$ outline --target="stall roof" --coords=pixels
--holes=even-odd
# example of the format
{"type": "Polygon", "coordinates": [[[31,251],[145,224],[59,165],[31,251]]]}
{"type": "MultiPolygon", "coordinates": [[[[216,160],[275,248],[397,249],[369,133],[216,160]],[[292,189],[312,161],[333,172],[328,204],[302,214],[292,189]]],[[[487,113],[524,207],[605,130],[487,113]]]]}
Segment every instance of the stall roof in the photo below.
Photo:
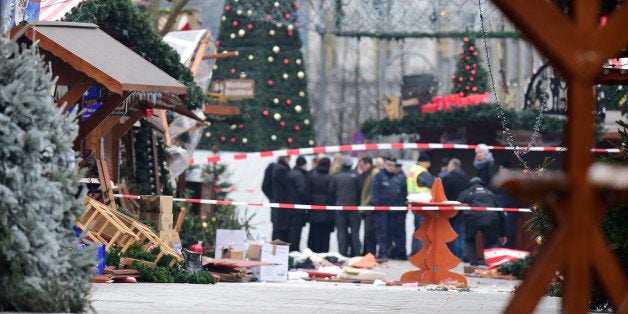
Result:
{"type": "Polygon", "coordinates": [[[187,87],[158,68],[101,30],[97,25],[88,23],[26,21],[21,23],[12,30],[11,37],[17,36],[23,28],[26,31],[22,34],[32,41],[38,41],[41,49],[47,51],[70,65],[75,69],[85,74],[104,86],[109,90],[120,95],[131,92],[158,93],[183,95],[188,93],[187,87]]]}

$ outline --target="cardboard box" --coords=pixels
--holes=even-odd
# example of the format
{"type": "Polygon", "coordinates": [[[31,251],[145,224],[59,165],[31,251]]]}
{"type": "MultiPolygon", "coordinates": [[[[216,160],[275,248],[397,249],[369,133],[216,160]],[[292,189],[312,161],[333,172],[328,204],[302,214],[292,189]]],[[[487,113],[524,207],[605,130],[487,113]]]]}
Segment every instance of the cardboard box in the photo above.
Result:
{"type": "Polygon", "coordinates": [[[143,212],[162,213],[168,213],[172,214],[173,212],[172,208],[173,208],[173,196],[160,196],[146,195],[142,195],[140,199],[140,212],[145,213],[143,212]]]}
{"type": "Polygon", "coordinates": [[[272,263],[276,265],[254,267],[252,270],[254,275],[261,281],[287,281],[288,267],[288,261],[289,245],[285,245],[267,243],[263,244],[253,244],[249,245],[246,256],[250,260],[272,263]]]}
{"type": "Polygon", "coordinates": [[[140,218],[150,222],[153,227],[154,227],[156,231],[169,230],[173,230],[173,217],[172,213],[150,213],[142,212],[140,214],[140,218]]]}
{"type": "Polygon", "coordinates": [[[242,250],[237,250],[230,247],[231,248],[227,248],[223,249],[222,256],[222,258],[226,258],[243,260],[244,258],[244,251],[242,250]]]}
{"type": "Polygon", "coordinates": [[[219,259],[223,258],[222,254],[225,249],[231,249],[243,251],[245,250],[246,235],[244,230],[218,229],[216,235],[215,258],[219,259]]]}

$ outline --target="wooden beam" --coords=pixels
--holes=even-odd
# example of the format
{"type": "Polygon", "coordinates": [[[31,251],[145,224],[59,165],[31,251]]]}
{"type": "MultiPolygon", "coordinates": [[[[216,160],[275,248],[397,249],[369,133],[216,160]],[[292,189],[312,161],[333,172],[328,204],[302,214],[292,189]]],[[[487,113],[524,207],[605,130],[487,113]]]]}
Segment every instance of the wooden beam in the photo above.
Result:
{"type": "Polygon", "coordinates": [[[203,60],[210,59],[215,59],[231,57],[240,55],[238,51],[229,51],[231,52],[226,52],[214,54],[206,55],[202,57],[203,60]]]}
{"type": "Polygon", "coordinates": [[[119,139],[131,129],[135,123],[136,122],[142,117],[142,113],[141,110],[138,110],[129,116],[127,121],[113,129],[112,130],[112,134],[114,139],[119,139]]]}
{"type": "Polygon", "coordinates": [[[205,105],[204,108],[204,114],[207,115],[218,115],[223,116],[236,115],[241,115],[240,108],[236,106],[216,105],[205,105]]]}
{"type": "Polygon", "coordinates": [[[123,96],[116,94],[111,94],[108,98],[104,99],[103,104],[84,122],[80,123],[79,128],[79,134],[76,141],[80,141],[85,138],[98,126],[125,100],[130,94],[127,94],[123,96]]]}
{"type": "Polygon", "coordinates": [[[200,64],[203,59],[203,57],[202,57],[205,52],[206,48],[208,42],[211,37],[211,31],[207,30],[206,33],[199,46],[191,68],[190,69],[191,73],[192,71],[192,76],[195,76],[197,70],[200,65],[200,64]]]}
{"type": "Polygon", "coordinates": [[[69,90],[57,101],[57,106],[63,108],[64,112],[67,112],[71,106],[75,105],[81,98],[90,86],[91,86],[97,83],[94,80],[84,75],[80,75],[82,76],[77,77],[75,82],[74,82],[69,90]]]}

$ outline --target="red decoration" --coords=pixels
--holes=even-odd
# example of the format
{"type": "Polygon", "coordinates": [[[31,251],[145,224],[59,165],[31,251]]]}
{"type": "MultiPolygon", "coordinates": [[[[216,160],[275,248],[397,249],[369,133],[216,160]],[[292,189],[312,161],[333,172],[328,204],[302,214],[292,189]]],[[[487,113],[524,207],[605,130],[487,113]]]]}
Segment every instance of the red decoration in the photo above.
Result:
{"type": "Polygon", "coordinates": [[[466,61],[469,61],[470,59],[469,55],[468,57],[467,55],[465,58],[466,61]]]}
{"type": "Polygon", "coordinates": [[[463,40],[464,42],[468,42],[469,40],[469,38],[468,37],[464,37],[463,40]]]}
{"type": "Polygon", "coordinates": [[[284,127],[286,123],[284,123],[286,122],[282,120],[281,122],[280,120],[280,126],[283,127],[284,127]]]}
{"type": "Polygon", "coordinates": [[[254,27],[253,26],[252,24],[247,24],[247,29],[250,30],[254,27]]]}
{"type": "Polygon", "coordinates": [[[267,14],[266,17],[267,20],[270,20],[271,19],[271,15],[269,14],[267,14]]]}
{"type": "Polygon", "coordinates": [[[203,249],[201,243],[203,242],[199,241],[198,242],[190,246],[190,250],[198,254],[203,254],[203,249]]]}
{"type": "Polygon", "coordinates": [[[474,49],[474,46],[470,46],[469,49],[470,51],[474,51],[475,47],[474,49]]]}
{"type": "Polygon", "coordinates": [[[466,85],[468,86],[465,86],[465,90],[470,90],[470,86],[466,85]]]}
{"type": "Polygon", "coordinates": [[[477,67],[477,64],[473,63],[475,64],[472,64],[472,67],[475,68],[477,67]]]}
{"type": "Polygon", "coordinates": [[[293,141],[293,139],[289,137],[287,140],[288,143],[292,143],[293,141]]]}
{"type": "Polygon", "coordinates": [[[469,77],[469,81],[473,82],[474,80],[474,78],[473,77],[469,77]]]}
{"type": "Polygon", "coordinates": [[[226,141],[226,137],[225,136],[221,136],[220,139],[223,143],[224,142],[226,141]]]}
{"type": "Polygon", "coordinates": [[[456,78],[456,76],[454,75],[452,75],[452,80],[455,80],[456,78]]]}
{"type": "Polygon", "coordinates": [[[470,68],[470,66],[468,65],[464,67],[466,68],[464,69],[469,70],[470,68]]]}
{"type": "Polygon", "coordinates": [[[286,101],[286,105],[291,105],[292,103],[291,99],[286,99],[285,103],[286,101]]]}
{"type": "Polygon", "coordinates": [[[273,86],[274,84],[273,80],[268,80],[267,84],[270,86],[273,86]]]}
{"type": "Polygon", "coordinates": [[[476,51],[477,52],[473,52],[473,56],[478,56],[478,52],[476,51]]]}
{"type": "Polygon", "coordinates": [[[475,76],[476,72],[475,70],[471,70],[470,72],[473,76],[474,74],[475,76]]]}
{"type": "Polygon", "coordinates": [[[238,26],[238,21],[233,21],[232,24],[235,28],[236,27],[238,26]]]}
{"type": "Polygon", "coordinates": [[[220,46],[220,42],[218,39],[216,42],[216,46],[220,46]]]}
{"type": "Polygon", "coordinates": [[[296,8],[294,9],[298,8],[299,4],[298,6],[298,2],[294,1],[292,3],[293,8],[296,8]]]}
{"type": "Polygon", "coordinates": [[[473,92],[477,92],[477,87],[473,87],[472,90],[473,92]]]}
{"type": "Polygon", "coordinates": [[[464,80],[462,79],[464,78],[460,77],[457,79],[461,82],[464,80]]]}
{"type": "Polygon", "coordinates": [[[228,11],[230,11],[231,8],[228,4],[226,7],[225,5],[225,10],[228,11]]]}
{"type": "Polygon", "coordinates": [[[234,68],[233,68],[230,70],[231,74],[235,74],[236,73],[236,69],[234,68]]]}
{"type": "Polygon", "coordinates": [[[295,131],[300,131],[300,126],[299,125],[295,125],[294,128],[295,131]]]}
{"type": "Polygon", "coordinates": [[[143,109],[142,115],[144,116],[142,117],[147,117],[147,118],[152,116],[153,114],[153,109],[151,108],[145,108],[147,109],[143,109]]]}
{"type": "Polygon", "coordinates": [[[285,65],[289,64],[289,59],[285,58],[284,60],[283,58],[283,62],[285,65]]]}
{"type": "Polygon", "coordinates": [[[464,50],[461,49],[459,53],[461,55],[465,54],[464,53],[464,50]]]}
{"type": "Polygon", "coordinates": [[[287,32],[288,36],[293,36],[293,31],[290,30],[287,32]]]}
{"type": "Polygon", "coordinates": [[[284,16],[287,20],[288,19],[292,16],[288,13],[285,13],[284,16]]]}
{"type": "Polygon", "coordinates": [[[265,116],[268,116],[269,115],[269,111],[268,110],[264,110],[262,114],[265,116]]]}
{"type": "Polygon", "coordinates": [[[238,127],[240,129],[244,129],[245,127],[245,125],[243,124],[239,124],[238,127]]]}
{"type": "Polygon", "coordinates": [[[234,137],[233,136],[230,140],[231,143],[235,143],[236,142],[236,138],[234,137]]]}

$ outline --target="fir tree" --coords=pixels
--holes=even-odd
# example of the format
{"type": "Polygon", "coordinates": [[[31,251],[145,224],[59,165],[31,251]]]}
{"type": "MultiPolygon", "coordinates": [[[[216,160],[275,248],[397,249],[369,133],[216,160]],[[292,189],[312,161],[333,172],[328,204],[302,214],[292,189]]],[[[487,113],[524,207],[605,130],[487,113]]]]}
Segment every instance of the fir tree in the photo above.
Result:
{"type": "Polygon", "coordinates": [[[461,93],[465,95],[474,94],[481,94],[487,92],[487,71],[482,66],[482,62],[477,47],[473,38],[465,37],[463,47],[460,53],[460,58],[457,64],[455,73],[452,77],[453,84],[452,93],[461,93]]]}
{"type": "Polygon", "coordinates": [[[283,147],[305,147],[314,145],[314,139],[303,56],[300,49],[302,45],[297,27],[297,1],[287,0],[266,1],[248,0],[226,0],[221,21],[220,31],[216,45],[220,51],[239,51],[239,56],[219,59],[214,68],[212,85],[227,80],[250,79],[255,81],[254,98],[234,102],[240,107],[241,115],[221,122],[214,122],[199,145],[207,149],[214,145],[219,146],[221,150],[244,151],[255,151],[275,149],[283,147]]]}
{"type": "Polygon", "coordinates": [[[54,102],[50,94],[53,85],[50,73],[35,48],[25,48],[20,52],[17,44],[2,38],[0,42],[0,108],[0,270],[0,310],[42,312],[73,312],[86,310],[89,304],[87,297],[89,286],[88,276],[89,268],[97,262],[94,249],[77,249],[78,241],[72,230],[75,221],[84,211],[82,204],[85,194],[79,187],[79,175],[71,146],[78,133],[77,115],[73,114],[67,116],[54,102]]]}

